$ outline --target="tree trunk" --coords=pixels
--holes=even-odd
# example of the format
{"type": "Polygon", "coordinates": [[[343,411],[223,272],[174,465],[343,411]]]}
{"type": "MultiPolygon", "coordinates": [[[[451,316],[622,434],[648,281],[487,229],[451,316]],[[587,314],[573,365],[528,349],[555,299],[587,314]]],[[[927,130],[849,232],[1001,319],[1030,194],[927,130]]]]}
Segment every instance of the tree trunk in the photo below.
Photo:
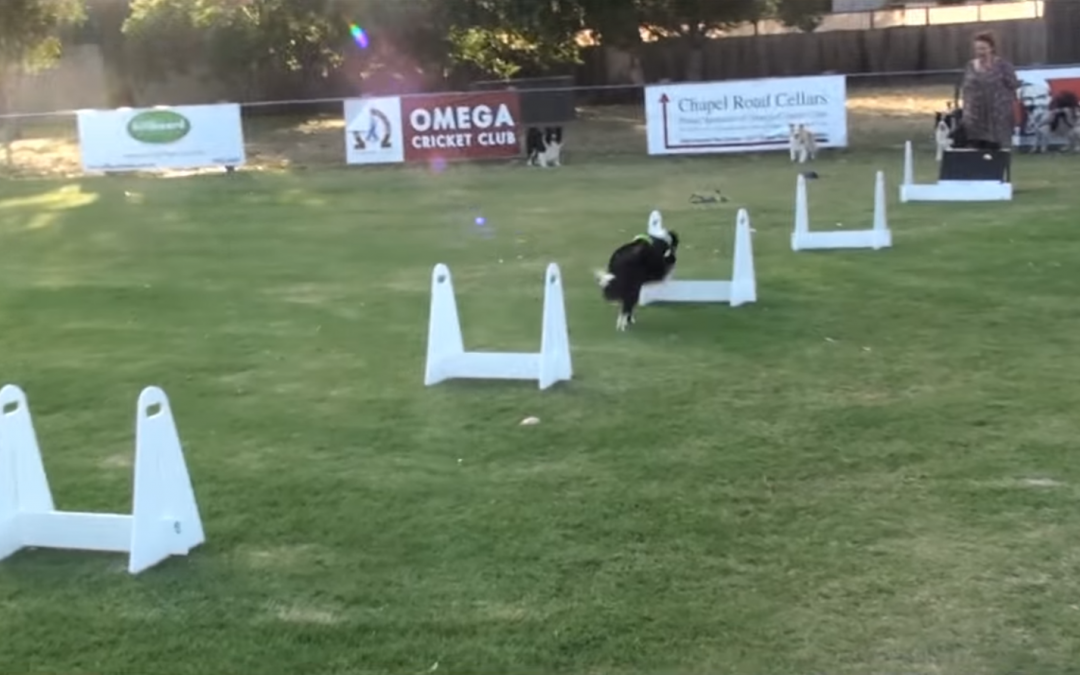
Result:
{"type": "Polygon", "coordinates": [[[107,105],[114,108],[136,105],[136,99],[131,81],[128,65],[128,56],[125,39],[122,29],[128,13],[128,2],[105,2],[99,1],[91,4],[89,9],[99,28],[98,37],[98,44],[102,57],[105,74],[107,105]]]}
{"type": "Polygon", "coordinates": [[[703,34],[698,26],[691,26],[686,38],[688,49],[685,67],[685,81],[692,82],[702,81],[704,78],[704,57],[705,39],[703,34]]]}
{"type": "Polygon", "coordinates": [[[14,163],[12,143],[17,139],[17,126],[14,119],[2,117],[10,113],[10,104],[9,87],[14,79],[12,69],[0,67],[0,142],[4,147],[5,167],[9,169],[13,168],[14,163]]]}

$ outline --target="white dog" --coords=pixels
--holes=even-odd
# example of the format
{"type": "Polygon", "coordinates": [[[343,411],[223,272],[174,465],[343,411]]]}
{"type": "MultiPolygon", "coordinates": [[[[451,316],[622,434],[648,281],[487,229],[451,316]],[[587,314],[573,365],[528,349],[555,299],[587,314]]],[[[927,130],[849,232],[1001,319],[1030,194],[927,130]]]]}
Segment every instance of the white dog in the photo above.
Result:
{"type": "Polygon", "coordinates": [[[792,162],[806,163],[808,159],[813,160],[816,156],[817,146],[816,139],[812,130],[805,124],[795,124],[793,123],[789,125],[789,147],[790,157],[792,162]]]}

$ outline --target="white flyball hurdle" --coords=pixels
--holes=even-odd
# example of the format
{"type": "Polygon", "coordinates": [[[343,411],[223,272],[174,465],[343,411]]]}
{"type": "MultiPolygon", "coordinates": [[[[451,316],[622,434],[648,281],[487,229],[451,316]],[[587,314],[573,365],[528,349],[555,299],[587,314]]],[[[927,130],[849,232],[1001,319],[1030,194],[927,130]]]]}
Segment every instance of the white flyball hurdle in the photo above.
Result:
{"type": "Polygon", "coordinates": [[[133,509],[131,515],[96,513],[63,512],[55,509],[26,397],[19,387],[7,384],[0,391],[0,560],[28,547],[129,553],[128,573],[137,574],[174,555],[183,555],[204,542],[203,527],[167,397],[161,389],[150,386],[141,392],[137,403],[133,509]]]}
{"type": "MultiPolygon", "coordinates": [[[[750,219],[746,209],[740,209],[737,214],[732,275],[731,279],[705,280],[679,280],[674,278],[658,283],[645,285],[641,291],[639,304],[643,306],[655,303],[725,303],[735,307],[748,303],[756,302],[756,279],[752,247],[750,219]]],[[[661,213],[653,210],[649,222],[649,234],[663,230],[661,213]]]]}
{"type": "Polygon", "coordinates": [[[816,232],[810,230],[810,223],[806,180],[803,175],[799,175],[797,181],[794,231],[791,237],[791,246],[793,251],[835,249],[880,249],[892,246],[892,237],[887,223],[885,181],[884,173],[880,171],[876,175],[874,195],[874,207],[872,228],[863,230],[816,232]]]}
{"type": "Polygon", "coordinates": [[[905,143],[903,180],[900,186],[900,201],[904,203],[911,202],[969,202],[992,201],[1011,201],[1013,197],[1013,186],[1007,182],[973,180],[941,180],[932,184],[914,184],[914,155],[912,141],[905,143]]]}
{"type": "Polygon", "coordinates": [[[466,351],[450,272],[446,265],[439,264],[433,269],[427,352],[424,383],[428,386],[450,379],[484,379],[537,380],[541,391],[558,382],[572,379],[572,368],[563,287],[559,267],[552,262],[546,269],[545,280],[540,351],[535,353],[489,352],[466,351]]]}

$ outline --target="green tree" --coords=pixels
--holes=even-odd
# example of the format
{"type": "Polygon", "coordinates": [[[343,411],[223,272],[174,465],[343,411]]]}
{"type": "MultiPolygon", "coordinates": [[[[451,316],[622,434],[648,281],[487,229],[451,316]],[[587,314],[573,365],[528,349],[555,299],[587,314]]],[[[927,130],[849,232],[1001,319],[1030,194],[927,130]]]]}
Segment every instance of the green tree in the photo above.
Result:
{"type": "Polygon", "coordinates": [[[409,0],[389,2],[385,0],[351,0],[346,7],[347,20],[363,26],[373,42],[368,50],[350,50],[356,59],[370,67],[393,67],[393,63],[379,63],[383,60],[391,60],[398,56],[404,56],[425,73],[444,75],[451,65],[450,31],[453,24],[452,17],[464,4],[462,0],[409,0]]]}
{"type": "Polygon", "coordinates": [[[707,38],[712,31],[726,28],[759,18],[761,11],[760,0],[641,0],[642,21],[661,37],[679,37],[690,40],[696,43],[707,38]]]}
{"type": "Polygon", "coordinates": [[[134,76],[145,79],[159,77],[168,73],[194,70],[215,77],[243,95],[255,89],[262,91],[284,72],[307,77],[324,77],[342,63],[342,54],[348,43],[348,25],[344,18],[346,3],[336,0],[133,0],[130,13],[123,26],[134,76]]]}
{"type": "Polygon", "coordinates": [[[641,0],[579,0],[584,25],[602,44],[627,50],[636,49],[641,43],[641,29],[644,19],[644,14],[641,0]]]}
{"type": "Polygon", "coordinates": [[[82,21],[85,17],[85,8],[82,0],[1,0],[0,5],[0,66],[6,69],[32,70],[53,64],[61,54],[60,31],[65,27],[82,21]]]}
{"type": "Polygon", "coordinates": [[[0,112],[6,109],[6,94],[11,78],[25,72],[30,72],[54,64],[61,54],[60,33],[64,28],[78,23],[85,18],[85,9],[82,0],[0,0],[0,112]]]}
{"type": "Polygon", "coordinates": [[[106,95],[109,107],[136,106],[131,80],[125,39],[122,30],[123,25],[129,13],[129,5],[127,1],[107,0],[86,0],[88,26],[100,47],[106,83],[106,95]]]}
{"type": "Polygon", "coordinates": [[[658,37],[684,40],[690,46],[685,64],[685,79],[693,81],[702,79],[704,75],[704,51],[706,42],[713,32],[759,18],[762,10],[760,0],[641,0],[641,17],[644,25],[658,37]]]}
{"type": "Polygon", "coordinates": [[[575,39],[584,26],[584,15],[580,0],[447,0],[445,5],[452,8],[448,33],[452,62],[475,75],[493,75],[499,77],[509,77],[520,74],[537,75],[578,61],[580,47],[575,39]]]}
{"type": "MultiPolygon", "coordinates": [[[[0,0],[0,115],[9,111],[9,89],[13,80],[26,72],[32,72],[52,65],[60,58],[62,46],[60,36],[64,28],[77,24],[86,18],[82,0],[0,0]]],[[[0,118],[0,140],[3,144],[8,166],[12,161],[10,140],[18,136],[18,125],[0,118]]]]}
{"type": "Polygon", "coordinates": [[[820,26],[825,15],[831,11],[831,0],[768,0],[767,8],[765,13],[777,19],[786,26],[793,27],[805,32],[812,32],[820,26]]]}

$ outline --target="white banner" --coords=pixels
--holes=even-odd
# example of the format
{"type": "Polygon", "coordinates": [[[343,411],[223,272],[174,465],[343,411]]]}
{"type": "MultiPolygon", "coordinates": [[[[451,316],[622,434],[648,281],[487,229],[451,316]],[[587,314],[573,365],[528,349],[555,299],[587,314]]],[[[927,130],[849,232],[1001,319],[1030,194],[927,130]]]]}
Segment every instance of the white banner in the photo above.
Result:
{"type": "Polygon", "coordinates": [[[113,110],[81,110],[77,116],[79,141],[84,171],[128,171],[166,169],[187,169],[217,166],[239,166],[245,163],[244,137],[239,104],[218,104],[137,109],[125,108],[113,110]]]}
{"type": "MultiPolygon", "coordinates": [[[[1014,147],[1032,147],[1036,140],[1036,128],[1047,120],[1051,100],[1064,92],[1069,91],[1080,97],[1080,67],[1029,69],[1018,70],[1017,75],[1022,84],[1018,92],[1019,106],[1013,142],[1014,147]]],[[[1050,134],[1048,145],[1052,147],[1067,143],[1063,133],[1050,134]]]]}
{"type": "Polygon", "coordinates": [[[842,75],[825,76],[657,85],[647,87],[645,94],[648,149],[650,155],[706,153],[728,153],[787,149],[791,124],[807,124],[822,147],[847,147],[846,77],[842,75]]]}
{"type": "Polygon", "coordinates": [[[404,161],[404,149],[401,108],[401,99],[397,97],[349,99],[344,102],[346,157],[347,164],[369,164],[400,163],[404,161]]]}

